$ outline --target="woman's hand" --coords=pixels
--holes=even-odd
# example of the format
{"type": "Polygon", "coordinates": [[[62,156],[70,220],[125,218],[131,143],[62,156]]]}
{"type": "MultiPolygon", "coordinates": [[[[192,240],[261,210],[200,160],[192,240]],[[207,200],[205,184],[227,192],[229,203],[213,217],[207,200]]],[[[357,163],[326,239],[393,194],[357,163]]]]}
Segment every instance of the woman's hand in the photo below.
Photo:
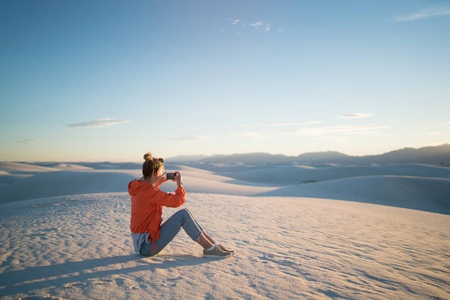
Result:
{"type": "Polygon", "coordinates": [[[176,171],[175,174],[175,179],[172,181],[176,181],[178,186],[182,186],[182,177],[180,173],[181,172],[176,171]]]}
{"type": "Polygon", "coordinates": [[[161,186],[163,183],[167,181],[166,176],[166,172],[162,173],[164,174],[159,175],[159,174],[153,177],[153,184],[157,187],[161,186]]]}

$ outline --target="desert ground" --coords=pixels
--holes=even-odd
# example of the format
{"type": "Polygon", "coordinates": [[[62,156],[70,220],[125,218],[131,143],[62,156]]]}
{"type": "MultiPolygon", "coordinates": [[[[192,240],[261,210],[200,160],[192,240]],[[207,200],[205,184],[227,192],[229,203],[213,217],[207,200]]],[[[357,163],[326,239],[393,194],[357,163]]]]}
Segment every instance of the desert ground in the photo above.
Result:
{"type": "MultiPolygon", "coordinates": [[[[46,164],[1,162],[0,170],[0,299],[185,299],[303,299],[450,299],[450,168],[423,164],[399,164],[360,166],[321,165],[237,166],[208,165],[202,166],[167,164],[166,170],[181,172],[187,196],[186,206],[214,239],[237,252],[234,257],[222,260],[204,259],[202,249],[182,232],[158,256],[147,258],[134,253],[129,230],[130,200],[127,190],[128,182],[141,176],[139,165],[95,164],[91,165],[60,163],[46,164]]],[[[169,192],[175,191],[175,183],[167,182],[161,188],[169,192]]],[[[166,219],[180,208],[166,208],[162,217],[166,219]]]]}

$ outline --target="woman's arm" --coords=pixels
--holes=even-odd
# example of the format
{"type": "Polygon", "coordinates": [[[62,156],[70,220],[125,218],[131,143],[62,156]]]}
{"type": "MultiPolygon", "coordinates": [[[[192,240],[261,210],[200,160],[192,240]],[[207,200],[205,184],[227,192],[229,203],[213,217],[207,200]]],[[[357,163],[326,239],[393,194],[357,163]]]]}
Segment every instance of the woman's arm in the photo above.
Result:
{"type": "Polygon", "coordinates": [[[185,197],[186,193],[182,185],[182,177],[179,172],[175,172],[175,177],[172,181],[176,182],[178,186],[174,193],[169,193],[159,190],[159,186],[166,181],[165,176],[161,176],[154,184],[155,185],[150,186],[150,189],[146,191],[146,196],[149,202],[150,203],[168,207],[177,207],[182,206],[185,202],[185,197]]]}
{"type": "Polygon", "coordinates": [[[181,172],[176,171],[178,172],[175,172],[175,180],[173,181],[176,181],[178,186],[178,187],[182,187],[182,177],[180,173],[181,172]]]}
{"type": "Polygon", "coordinates": [[[183,187],[182,186],[178,186],[178,187],[174,193],[174,194],[171,193],[167,193],[159,190],[157,195],[158,196],[153,199],[156,203],[157,204],[168,207],[177,207],[181,206],[185,203],[185,199],[186,193],[183,187]]]}

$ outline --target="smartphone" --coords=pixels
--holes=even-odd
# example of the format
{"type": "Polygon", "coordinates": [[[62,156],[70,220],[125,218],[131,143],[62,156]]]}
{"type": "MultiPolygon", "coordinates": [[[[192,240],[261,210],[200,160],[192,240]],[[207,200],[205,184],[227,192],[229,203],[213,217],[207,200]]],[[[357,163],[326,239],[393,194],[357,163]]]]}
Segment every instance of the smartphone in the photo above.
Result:
{"type": "Polygon", "coordinates": [[[174,180],[175,178],[175,173],[166,173],[166,179],[169,180],[174,180]]]}

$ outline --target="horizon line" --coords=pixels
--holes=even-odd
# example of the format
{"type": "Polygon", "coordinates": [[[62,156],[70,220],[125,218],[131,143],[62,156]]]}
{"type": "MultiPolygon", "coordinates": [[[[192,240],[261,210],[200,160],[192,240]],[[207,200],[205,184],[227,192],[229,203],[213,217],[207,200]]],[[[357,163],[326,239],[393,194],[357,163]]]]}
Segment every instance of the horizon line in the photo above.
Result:
{"type": "MultiPolygon", "coordinates": [[[[410,149],[417,150],[425,148],[433,148],[446,146],[450,146],[450,142],[438,145],[432,145],[415,148],[406,146],[404,147],[377,154],[355,155],[349,155],[345,153],[338,151],[333,150],[319,151],[313,151],[301,153],[297,155],[288,155],[280,153],[260,152],[262,151],[252,152],[237,153],[227,154],[210,154],[212,155],[196,154],[189,155],[187,154],[182,154],[165,158],[164,157],[165,161],[179,157],[183,156],[187,157],[202,156],[205,158],[217,156],[224,156],[256,154],[267,154],[275,156],[279,155],[287,157],[297,157],[301,155],[315,153],[323,153],[332,152],[341,154],[346,155],[350,157],[359,157],[374,156],[381,155],[401,150],[410,149]]],[[[0,162],[23,163],[103,163],[141,163],[141,160],[131,161],[126,161],[96,160],[84,160],[62,161],[57,160],[53,161],[45,160],[35,160],[31,161],[19,160],[2,160],[0,162]]]]}

